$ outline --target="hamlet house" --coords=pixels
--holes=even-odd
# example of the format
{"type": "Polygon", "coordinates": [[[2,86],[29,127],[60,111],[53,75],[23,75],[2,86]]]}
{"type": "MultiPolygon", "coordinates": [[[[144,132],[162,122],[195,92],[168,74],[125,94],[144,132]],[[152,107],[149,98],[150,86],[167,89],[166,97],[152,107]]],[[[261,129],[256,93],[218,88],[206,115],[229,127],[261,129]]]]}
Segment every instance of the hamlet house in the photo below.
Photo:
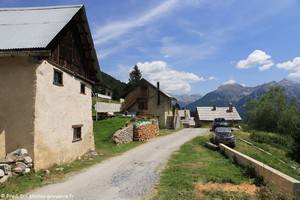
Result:
{"type": "Polygon", "coordinates": [[[91,95],[92,91],[92,85],[97,81],[100,70],[84,7],[80,5],[73,6],[41,7],[0,9],[0,120],[0,153],[2,157],[18,148],[26,148],[33,159],[35,169],[41,169],[46,168],[56,163],[62,163],[71,161],[89,151],[94,149],[93,126],[91,109],[92,103],[91,95]]]}
{"type": "Polygon", "coordinates": [[[145,79],[141,79],[138,84],[134,87],[126,94],[124,104],[123,102],[122,111],[125,112],[134,112],[138,114],[136,115],[142,116],[159,118],[158,119],[160,127],[165,128],[176,128],[177,125],[175,112],[173,110],[173,103],[177,100],[166,93],[161,91],[159,85],[159,81],[156,87],[149,82],[145,79]]]}
{"type": "Polygon", "coordinates": [[[200,125],[202,123],[209,122],[213,122],[215,118],[224,118],[226,121],[234,123],[237,122],[241,121],[242,119],[239,114],[236,108],[231,104],[230,103],[228,107],[218,107],[214,106],[210,107],[197,107],[196,113],[196,119],[197,125],[200,125]]]}

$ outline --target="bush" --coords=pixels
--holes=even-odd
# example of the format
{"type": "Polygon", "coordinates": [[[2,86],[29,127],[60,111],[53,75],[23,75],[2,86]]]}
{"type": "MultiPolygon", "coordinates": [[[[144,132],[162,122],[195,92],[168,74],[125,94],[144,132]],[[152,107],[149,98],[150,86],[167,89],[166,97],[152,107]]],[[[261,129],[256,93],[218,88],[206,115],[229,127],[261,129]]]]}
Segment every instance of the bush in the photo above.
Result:
{"type": "Polygon", "coordinates": [[[266,132],[260,131],[251,131],[250,134],[251,141],[252,140],[259,143],[264,143],[276,145],[279,145],[280,147],[289,148],[291,147],[293,143],[293,139],[289,136],[283,136],[278,134],[266,132]]]}
{"type": "Polygon", "coordinates": [[[265,94],[259,99],[253,99],[247,103],[246,121],[251,129],[270,132],[274,132],[278,133],[279,137],[273,135],[262,133],[264,134],[254,133],[252,135],[252,139],[258,142],[270,143],[277,144],[281,146],[286,146],[291,149],[290,156],[300,163],[300,113],[299,102],[293,98],[292,100],[288,99],[286,92],[282,88],[278,87],[272,88],[265,94]],[[292,140],[288,138],[294,138],[292,140]]]}

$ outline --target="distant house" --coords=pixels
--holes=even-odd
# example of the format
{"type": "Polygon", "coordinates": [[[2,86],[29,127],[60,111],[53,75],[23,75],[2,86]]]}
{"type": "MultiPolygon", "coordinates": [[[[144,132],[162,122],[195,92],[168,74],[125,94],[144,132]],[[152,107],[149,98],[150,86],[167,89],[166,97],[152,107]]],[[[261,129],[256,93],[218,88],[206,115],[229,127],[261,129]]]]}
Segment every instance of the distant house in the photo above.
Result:
{"type": "Polygon", "coordinates": [[[97,79],[100,70],[84,7],[80,5],[70,6],[21,8],[0,9],[0,110],[0,153],[2,157],[18,148],[26,148],[34,161],[34,169],[46,168],[56,163],[68,162],[94,148],[93,125],[91,109],[92,105],[91,93],[93,85],[97,79]]]}
{"type": "Polygon", "coordinates": [[[112,99],[113,95],[113,89],[110,87],[102,83],[100,84],[99,85],[99,91],[100,89],[99,94],[98,92],[96,96],[101,98],[108,99],[112,99]]]}
{"type": "Polygon", "coordinates": [[[186,109],[182,110],[178,110],[178,115],[180,119],[181,123],[184,126],[182,127],[190,128],[188,127],[193,127],[195,126],[195,122],[194,117],[191,117],[191,115],[190,110],[186,109]]]}
{"type": "Polygon", "coordinates": [[[237,122],[242,120],[242,119],[239,114],[235,107],[230,104],[228,107],[214,107],[216,106],[210,107],[197,107],[196,113],[197,111],[196,118],[197,124],[201,123],[202,122],[210,122],[214,121],[215,118],[225,118],[225,120],[232,122],[237,122]]]}
{"type": "Polygon", "coordinates": [[[180,118],[180,120],[190,119],[191,115],[190,114],[190,110],[186,109],[182,110],[178,110],[178,115],[180,118]]]}
{"type": "Polygon", "coordinates": [[[125,102],[123,103],[122,110],[124,112],[126,111],[131,112],[135,112],[139,115],[144,116],[158,117],[160,127],[167,128],[173,128],[178,124],[174,124],[174,120],[173,104],[176,99],[168,94],[161,91],[159,87],[159,83],[157,83],[157,88],[148,81],[146,79],[142,79],[140,82],[125,95],[125,102]]]}

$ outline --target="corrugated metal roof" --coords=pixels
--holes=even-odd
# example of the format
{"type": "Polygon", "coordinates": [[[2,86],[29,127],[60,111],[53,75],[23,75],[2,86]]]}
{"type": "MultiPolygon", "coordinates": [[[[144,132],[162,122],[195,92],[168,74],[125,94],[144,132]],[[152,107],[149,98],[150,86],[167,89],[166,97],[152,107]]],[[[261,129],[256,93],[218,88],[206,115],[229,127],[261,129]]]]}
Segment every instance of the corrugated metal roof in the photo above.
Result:
{"type": "Polygon", "coordinates": [[[229,121],[238,121],[242,120],[238,112],[234,106],[233,108],[233,112],[226,112],[228,111],[228,107],[216,107],[216,110],[214,111],[211,109],[214,107],[197,107],[197,111],[200,121],[212,121],[216,118],[224,118],[229,121]]]}
{"type": "Polygon", "coordinates": [[[45,48],[54,38],[60,31],[72,18],[82,7],[82,5],[73,5],[71,6],[60,6],[44,7],[22,8],[4,8],[0,9],[0,50],[19,49],[41,48],[45,48]]]}

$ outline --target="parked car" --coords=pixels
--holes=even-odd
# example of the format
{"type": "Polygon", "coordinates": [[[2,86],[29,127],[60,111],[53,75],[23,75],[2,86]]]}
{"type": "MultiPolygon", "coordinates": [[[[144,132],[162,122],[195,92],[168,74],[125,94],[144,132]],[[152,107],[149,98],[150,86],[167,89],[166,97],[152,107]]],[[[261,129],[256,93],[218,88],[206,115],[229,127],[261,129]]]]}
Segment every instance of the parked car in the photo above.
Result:
{"type": "Polygon", "coordinates": [[[227,127],[216,127],[213,134],[212,142],[217,145],[220,143],[221,143],[233,148],[235,147],[235,137],[232,133],[232,132],[231,128],[227,127]]]}
{"type": "Polygon", "coordinates": [[[225,118],[215,118],[212,125],[211,131],[213,131],[216,129],[214,128],[221,127],[229,127],[229,125],[226,121],[225,118]]]}

